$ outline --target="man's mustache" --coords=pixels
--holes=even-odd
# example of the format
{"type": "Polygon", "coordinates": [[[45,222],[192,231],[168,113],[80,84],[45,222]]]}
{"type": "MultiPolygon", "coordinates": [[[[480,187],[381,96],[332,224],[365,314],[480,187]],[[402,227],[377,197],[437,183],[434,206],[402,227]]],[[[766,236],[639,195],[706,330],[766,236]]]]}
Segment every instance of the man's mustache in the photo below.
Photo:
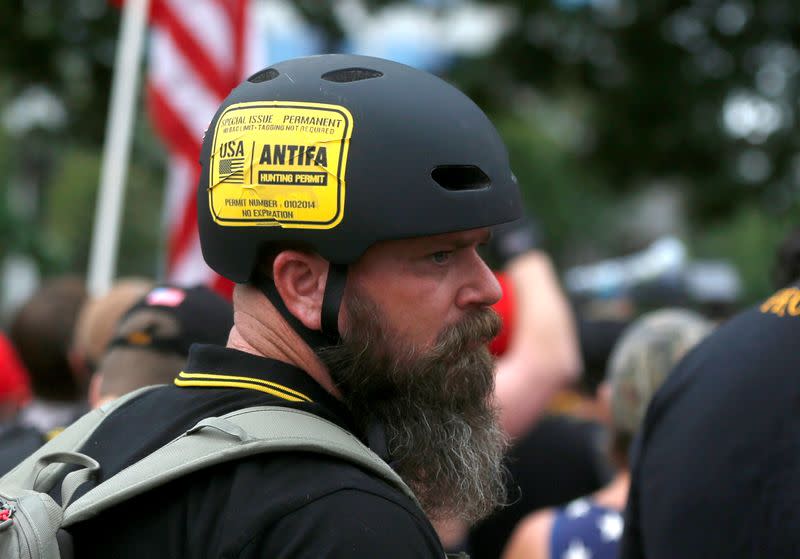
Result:
{"type": "Polygon", "coordinates": [[[486,345],[499,334],[502,324],[500,317],[492,309],[483,309],[472,312],[457,323],[446,328],[439,334],[431,351],[432,357],[451,358],[461,353],[475,350],[486,345]]]}

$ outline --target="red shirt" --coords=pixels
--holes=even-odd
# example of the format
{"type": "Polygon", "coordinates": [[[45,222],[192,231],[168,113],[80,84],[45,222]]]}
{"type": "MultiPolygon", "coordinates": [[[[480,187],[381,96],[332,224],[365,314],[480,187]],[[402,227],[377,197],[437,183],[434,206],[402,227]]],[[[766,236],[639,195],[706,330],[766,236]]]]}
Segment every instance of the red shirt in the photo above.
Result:
{"type": "Polygon", "coordinates": [[[489,347],[490,351],[495,355],[501,355],[507,350],[513,325],[513,307],[514,303],[513,290],[510,279],[503,274],[498,272],[496,275],[497,279],[500,284],[503,294],[501,298],[492,308],[502,318],[502,328],[499,334],[490,342],[489,347]]]}
{"type": "Polygon", "coordinates": [[[30,397],[30,391],[27,371],[21,362],[14,348],[6,336],[0,334],[0,402],[13,402],[21,405],[27,402],[30,397]]]}

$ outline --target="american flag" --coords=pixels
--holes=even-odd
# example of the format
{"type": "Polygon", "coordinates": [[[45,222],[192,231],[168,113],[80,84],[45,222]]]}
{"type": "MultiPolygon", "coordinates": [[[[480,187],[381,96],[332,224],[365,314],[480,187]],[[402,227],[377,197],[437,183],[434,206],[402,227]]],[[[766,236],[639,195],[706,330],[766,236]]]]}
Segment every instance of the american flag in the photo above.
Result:
{"type": "Polygon", "coordinates": [[[181,289],[169,287],[158,287],[149,292],[146,298],[146,305],[153,306],[176,307],[182,303],[186,296],[186,292],[181,289]]]}
{"type": "Polygon", "coordinates": [[[203,260],[199,243],[196,210],[196,191],[200,169],[198,162],[203,134],[219,104],[236,85],[260,67],[253,22],[248,0],[152,0],[150,15],[151,28],[147,82],[146,86],[148,110],[156,130],[169,151],[167,186],[164,213],[167,231],[167,281],[183,285],[206,284],[220,291],[229,293],[231,284],[211,271],[203,260]]]}

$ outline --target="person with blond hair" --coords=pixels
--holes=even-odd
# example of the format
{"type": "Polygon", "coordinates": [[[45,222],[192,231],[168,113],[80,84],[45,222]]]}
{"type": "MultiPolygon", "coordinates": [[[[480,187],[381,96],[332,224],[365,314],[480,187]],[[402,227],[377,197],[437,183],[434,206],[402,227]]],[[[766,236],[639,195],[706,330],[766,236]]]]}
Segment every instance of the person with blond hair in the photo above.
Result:
{"type": "Polygon", "coordinates": [[[650,401],[676,363],[696,344],[710,332],[713,324],[696,313],[679,309],[664,309],[644,315],[627,328],[612,352],[606,377],[607,390],[600,390],[610,394],[610,455],[618,470],[610,483],[592,495],[577,499],[559,508],[542,510],[530,515],[515,530],[503,555],[503,559],[613,559],[617,557],[624,525],[623,513],[630,483],[628,456],[632,442],[638,433],[650,401]]]}

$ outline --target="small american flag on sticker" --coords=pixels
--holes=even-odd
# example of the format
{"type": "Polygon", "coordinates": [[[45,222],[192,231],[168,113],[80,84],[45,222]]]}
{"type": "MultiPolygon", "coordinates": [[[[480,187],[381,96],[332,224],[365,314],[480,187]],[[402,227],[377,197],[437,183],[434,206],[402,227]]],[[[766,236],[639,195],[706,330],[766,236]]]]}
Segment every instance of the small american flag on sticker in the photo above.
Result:
{"type": "Polygon", "coordinates": [[[148,306],[154,306],[175,307],[181,304],[185,298],[186,294],[183,290],[175,288],[164,287],[154,289],[147,295],[146,302],[148,306]]]}
{"type": "Polygon", "coordinates": [[[218,164],[220,178],[222,182],[237,183],[242,183],[244,178],[244,158],[234,158],[232,159],[221,159],[218,164]]]}

